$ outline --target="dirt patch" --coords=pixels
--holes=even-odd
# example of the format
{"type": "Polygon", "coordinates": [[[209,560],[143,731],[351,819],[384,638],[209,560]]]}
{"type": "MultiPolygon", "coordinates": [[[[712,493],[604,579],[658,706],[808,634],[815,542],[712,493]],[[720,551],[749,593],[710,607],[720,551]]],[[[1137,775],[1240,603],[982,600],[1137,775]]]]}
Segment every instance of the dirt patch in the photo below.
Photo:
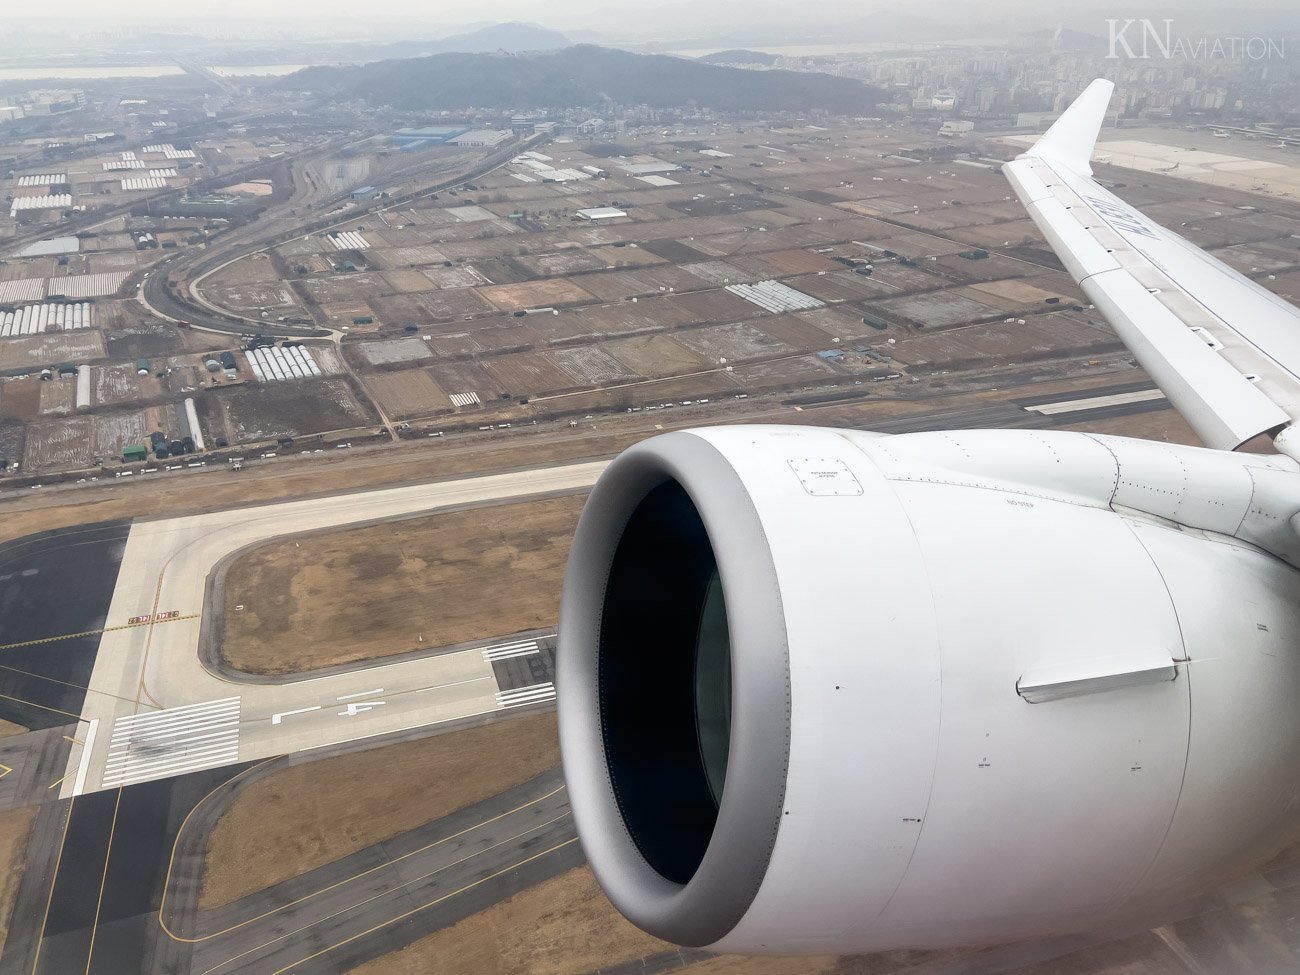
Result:
{"type": "Polygon", "coordinates": [[[560,759],[554,713],[546,713],[494,722],[481,727],[404,742],[286,768],[248,786],[217,822],[209,840],[200,893],[200,909],[217,908],[508,790],[554,767],[560,759]],[[331,791],[330,802],[320,802],[321,782],[346,782],[349,786],[331,791]],[[422,787],[412,790],[411,781],[419,781],[422,787]]]}
{"type": "Polygon", "coordinates": [[[370,660],[426,647],[449,645],[549,626],[556,622],[564,563],[583,500],[576,496],[537,502],[485,507],[284,540],[254,549],[232,565],[225,580],[223,658],[236,669],[261,674],[281,674],[370,660]]]}
{"type": "MultiPolygon", "coordinates": [[[[670,946],[636,929],[617,912],[600,890],[589,867],[583,866],[551,879],[452,926],[422,938],[402,950],[374,960],[350,971],[356,975],[424,975],[429,972],[451,971],[483,973],[487,975],[565,975],[590,971],[670,950],[670,946]]],[[[802,970],[788,965],[783,971],[796,972],[802,970]]]]}
{"type": "Polygon", "coordinates": [[[31,420],[39,416],[42,388],[46,384],[35,375],[24,378],[8,379],[0,382],[0,418],[19,420],[31,420]]]}
{"type": "Polygon", "coordinates": [[[295,436],[356,428],[374,422],[370,411],[359,403],[344,379],[336,378],[247,385],[220,391],[218,396],[235,442],[249,442],[284,436],[295,436]]]}
{"type": "Polygon", "coordinates": [[[17,891],[24,872],[23,866],[32,829],[39,809],[35,805],[0,813],[0,946],[6,941],[17,891]]]}
{"type": "Polygon", "coordinates": [[[593,301],[593,296],[569,280],[560,278],[515,284],[492,285],[479,289],[479,293],[499,308],[508,311],[531,308],[593,301]]]}
{"type": "Polygon", "coordinates": [[[428,373],[421,370],[407,370],[399,372],[366,377],[364,384],[370,393],[389,417],[395,419],[427,416],[452,410],[451,401],[437,385],[428,373]]]}
{"type": "Polygon", "coordinates": [[[714,364],[703,359],[665,335],[648,335],[616,340],[604,344],[602,348],[636,374],[654,378],[711,368],[714,364]]]}

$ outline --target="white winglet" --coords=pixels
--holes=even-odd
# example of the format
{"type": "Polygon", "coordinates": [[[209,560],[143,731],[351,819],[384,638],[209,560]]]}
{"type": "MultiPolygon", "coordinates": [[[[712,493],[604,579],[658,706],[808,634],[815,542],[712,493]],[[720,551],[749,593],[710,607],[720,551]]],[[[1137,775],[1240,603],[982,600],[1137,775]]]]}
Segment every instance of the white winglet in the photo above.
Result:
{"type": "Polygon", "coordinates": [[[1115,85],[1107,79],[1095,79],[1025,155],[1054,161],[1081,175],[1092,176],[1090,160],[1115,85]]]}

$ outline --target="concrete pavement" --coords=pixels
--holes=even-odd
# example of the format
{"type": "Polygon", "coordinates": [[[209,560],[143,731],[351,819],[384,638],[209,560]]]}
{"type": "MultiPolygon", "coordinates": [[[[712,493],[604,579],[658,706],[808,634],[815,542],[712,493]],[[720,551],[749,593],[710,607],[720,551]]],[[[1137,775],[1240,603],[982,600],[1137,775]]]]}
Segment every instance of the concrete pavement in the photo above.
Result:
{"type": "Polygon", "coordinates": [[[553,698],[554,687],[500,687],[492,663],[496,644],[527,641],[499,641],[458,651],[281,683],[243,682],[204,667],[199,652],[203,615],[220,609],[205,605],[208,577],[220,561],[246,547],[284,536],[454,508],[584,490],[593,484],[606,462],[589,462],[267,505],[132,525],[78,727],[60,794],[67,797],[229,764],[343,743],[553,698]],[[126,625],[147,616],[149,623],[126,625]]]}

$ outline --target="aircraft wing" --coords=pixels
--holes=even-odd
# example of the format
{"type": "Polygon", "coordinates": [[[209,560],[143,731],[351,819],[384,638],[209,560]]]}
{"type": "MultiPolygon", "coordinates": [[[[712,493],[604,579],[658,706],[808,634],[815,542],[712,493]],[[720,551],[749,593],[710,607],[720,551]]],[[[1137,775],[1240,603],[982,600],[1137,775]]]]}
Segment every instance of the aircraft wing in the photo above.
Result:
{"type": "MultiPolygon", "coordinates": [[[[1114,85],[1101,78],[1093,82],[1028,152],[1004,166],[1004,171],[1029,214],[1076,282],[1207,446],[1231,450],[1262,433],[1276,435],[1300,416],[1300,311],[1174,233],[1145,218],[1093,180],[1090,158],[1114,85]]],[[[1276,441],[1279,449],[1288,451],[1284,436],[1276,441]]]]}

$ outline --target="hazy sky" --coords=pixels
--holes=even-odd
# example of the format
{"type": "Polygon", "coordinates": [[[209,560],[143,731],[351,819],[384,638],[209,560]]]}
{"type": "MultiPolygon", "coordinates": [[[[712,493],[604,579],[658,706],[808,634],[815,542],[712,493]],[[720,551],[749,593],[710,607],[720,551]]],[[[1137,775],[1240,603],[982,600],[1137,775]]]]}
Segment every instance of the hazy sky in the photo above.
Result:
{"type": "MultiPolygon", "coordinates": [[[[132,20],[206,17],[300,20],[305,24],[322,16],[344,16],[354,20],[410,18],[421,22],[464,23],[519,19],[540,23],[571,22],[589,17],[611,22],[619,20],[623,3],[584,0],[477,0],[472,4],[443,4],[420,0],[391,0],[361,5],[352,0],[115,0],[59,0],[56,16],[66,22],[75,18],[102,20],[117,17],[132,20]]],[[[802,0],[743,3],[732,0],[695,0],[690,7],[701,12],[714,8],[787,13],[806,17],[853,11],[866,15],[876,10],[920,10],[930,16],[947,10],[967,15],[971,7],[956,0],[915,0],[904,5],[833,0],[810,5],[802,0]]],[[[1164,11],[1220,9],[1225,5],[1201,0],[1157,3],[1128,0],[1075,0],[1051,5],[1051,10],[1094,11],[1104,15],[1141,17],[1158,8],[1164,11]]],[[[1039,20],[1044,16],[1043,4],[1024,0],[985,0],[979,8],[996,17],[1021,10],[1037,10],[1039,20]]],[[[40,4],[12,2],[12,9],[0,11],[0,20],[52,17],[50,9],[40,4]]],[[[1275,0],[1235,0],[1231,7],[1255,11],[1271,9],[1286,11],[1292,4],[1275,0]]],[[[626,5],[627,13],[677,4],[652,2],[626,5]]]]}
{"type": "Polygon", "coordinates": [[[371,35],[373,27],[405,23],[411,31],[424,35],[513,19],[569,31],[587,26],[600,31],[633,30],[672,31],[675,26],[800,22],[832,25],[837,18],[915,15],[940,21],[1009,20],[1031,30],[1044,25],[1044,19],[1060,19],[1086,25],[1096,21],[1103,33],[1105,17],[1183,17],[1190,20],[1209,12],[1220,17],[1277,10],[1279,23],[1298,19],[1296,0],[1236,0],[1231,4],[1208,0],[1059,0],[1047,7],[1039,0],[984,0],[974,5],[962,0],[911,0],[903,4],[881,0],[820,0],[811,4],[803,0],[645,0],[635,4],[622,0],[480,0],[470,3],[440,3],[427,0],[385,0],[361,5],[354,0],[60,0],[54,7],[17,0],[0,0],[0,39],[5,25],[41,19],[42,26],[76,33],[79,27],[153,23],[165,29],[187,26],[202,20],[206,28],[238,30],[242,22],[275,21],[278,31],[288,29],[306,36],[351,29],[357,35],[371,35]]]}

